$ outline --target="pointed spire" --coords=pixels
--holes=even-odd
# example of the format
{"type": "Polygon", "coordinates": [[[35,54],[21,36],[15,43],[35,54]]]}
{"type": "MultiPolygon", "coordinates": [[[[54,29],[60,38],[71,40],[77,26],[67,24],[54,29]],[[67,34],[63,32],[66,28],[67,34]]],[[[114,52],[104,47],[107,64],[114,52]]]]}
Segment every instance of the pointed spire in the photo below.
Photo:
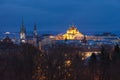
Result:
{"type": "Polygon", "coordinates": [[[22,20],[20,32],[20,36],[21,42],[25,42],[26,36],[26,30],[24,24],[23,18],[22,16],[22,20]]]}
{"type": "Polygon", "coordinates": [[[87,43],[86,36],[85,34],[82,41],[84,41],[82,42],[86,44],[87,43]]]}
{"type": "Polygon", "coordinates": [[[22,16],[22,27],[24,27],[24,21],[22,16]]]}
{"type": "Polygon", "coordinates": [[[34,37],[38,36],[37,35],[37,30],[36,23],[34,23],[34,29],[33,34],[34,32],[34,37]]]}
{"type": "Polygon", "coordinates": [[[37,30],[36,25],[36,23],[34,23],[34,31],[36,31],[37,30]]]}
{"type": "Polygon", "coordinates": [[[23,17],[22,18],[21,30],[20,32],[26,33],[26,29],[25,29],[23,17]]]}
{"type": "Polygon", "coordinates": [[[34,45],[37,46],[38,45],[37,41],[38,43],[37,36],[37,30],[36,23],[34,23],[34,27],[33,36],[34,45]]]}

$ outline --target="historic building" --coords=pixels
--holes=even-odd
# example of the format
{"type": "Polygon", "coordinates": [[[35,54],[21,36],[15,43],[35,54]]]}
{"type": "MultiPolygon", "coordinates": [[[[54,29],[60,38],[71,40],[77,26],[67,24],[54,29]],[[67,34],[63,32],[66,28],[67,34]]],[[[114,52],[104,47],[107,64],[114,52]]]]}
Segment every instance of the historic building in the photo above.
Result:
{"type": "Polygon", "coordinates": [[[23,20],[22,19],[22,23],[20,31],[20,41],[21,43],[25,43],[26,41],[26,31],[23,20]]]}
{"type": "Polygon", "coordinates": [[[37,46],[38,41],[38,37],[36,24],[34,24],[33,37],[33,41],[35,46],[37,46]]]}
{"type": "Polygon", "coordinates": [[[34,46],[38,46],[38,38],[36,25],[35,23],[34,26],[33,33],[32,34],[28,34],[26,37],[26,43],[28,43],[34,45],[34,46]]]}
{"type": "Polygon", "coordinates": [[[27,43],[31,44],[35,46],[39,46],[37,45],[38,41],[38,37],[37,32],[36,24],[34,24],[34,28],[32,33],[27,34],[26,32],[26,28],[25,28],[23,20],[22,19],[22,23],[20,31],[20,43],[27,43]]]}
{"type": "Polygon", "coordinates": [[[79,31],[73,24],[66,32],[67,33],[56,36],[56,40],[79,40],[84,38],[84,35],[80,32],[79,31]]]}

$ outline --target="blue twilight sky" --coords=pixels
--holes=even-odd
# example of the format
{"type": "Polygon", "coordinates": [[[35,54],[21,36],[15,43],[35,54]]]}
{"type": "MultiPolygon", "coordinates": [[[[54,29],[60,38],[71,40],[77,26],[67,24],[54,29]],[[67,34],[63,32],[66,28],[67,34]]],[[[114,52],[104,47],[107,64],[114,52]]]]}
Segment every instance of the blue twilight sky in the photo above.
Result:
{"type": "Polygon", "coordinates": [[[24,22],[27,29],[29,31],[33,30],[34,21],[35,22],[36,22],[38,30],[41,31],[55,31],[64,32],[71,24],[75,24],[79,30],[83,32],[96,31],[119,31],[120,29],[120,0],[0,0],[0,31],[19,31],[22,19],[22,17],[24,18],[24,22]]]}

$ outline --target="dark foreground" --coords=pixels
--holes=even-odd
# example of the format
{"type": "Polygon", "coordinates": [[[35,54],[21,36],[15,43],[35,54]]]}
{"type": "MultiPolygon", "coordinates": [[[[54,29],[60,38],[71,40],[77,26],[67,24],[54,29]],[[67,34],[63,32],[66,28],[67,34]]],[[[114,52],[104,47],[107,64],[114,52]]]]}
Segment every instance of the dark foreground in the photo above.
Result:
{"type": "Polygon", "coordinates": [[[120,50],[118,45],[115,46],[113,51],[111,52],[110,52],[104,48],[106,47],[101,47],[101,52],[100,54],[96,56],[94,53],[86,60],[82,60],[82,55],[78,54],[77,50],[75,48],[63,45],[55,46],[53,44],[53,47],[49,49],[49,51],[42,52],[34,46],[28,44],[24,44],[18,45],[12,44],[0,43],[0,80],[120,80],[120,50]]]}

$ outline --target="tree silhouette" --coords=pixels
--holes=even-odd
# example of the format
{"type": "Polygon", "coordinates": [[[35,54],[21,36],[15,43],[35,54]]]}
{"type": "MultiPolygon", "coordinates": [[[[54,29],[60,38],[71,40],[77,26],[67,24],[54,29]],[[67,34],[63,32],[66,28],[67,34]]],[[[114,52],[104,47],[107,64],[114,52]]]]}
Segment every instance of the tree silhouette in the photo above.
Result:
{"type": "Polygon", "coordinates": [[[99,65],[100,71],[100,80],[109,80],[110,77],[109,72],[111,60],[110,59],[110,53],[107,52],[107,51],[104,47],[103,45],[101,49],[100,60],[100,67],[99,65]]]}
{"type": "Polygon", "coordinates": [[[97,74],[97,58],[95,54],[96,53],[92,53],[91,57],[90,55],[90,60],[88,62],[89,69],[90,73],[89,72],[90,76],[90,80],[96,80],[97,74]]]}
{"type": "Polygon", "coordinates": [[[119,73],[120,75],[120,68],[119,70],[120,66],[120,49],[118,44],[116,45],[115,46],[114,51],[112,55],[112,62],[110,70],[111,74],[111,79],[114,80],[119,80],[120,78],[119,73]]]}

